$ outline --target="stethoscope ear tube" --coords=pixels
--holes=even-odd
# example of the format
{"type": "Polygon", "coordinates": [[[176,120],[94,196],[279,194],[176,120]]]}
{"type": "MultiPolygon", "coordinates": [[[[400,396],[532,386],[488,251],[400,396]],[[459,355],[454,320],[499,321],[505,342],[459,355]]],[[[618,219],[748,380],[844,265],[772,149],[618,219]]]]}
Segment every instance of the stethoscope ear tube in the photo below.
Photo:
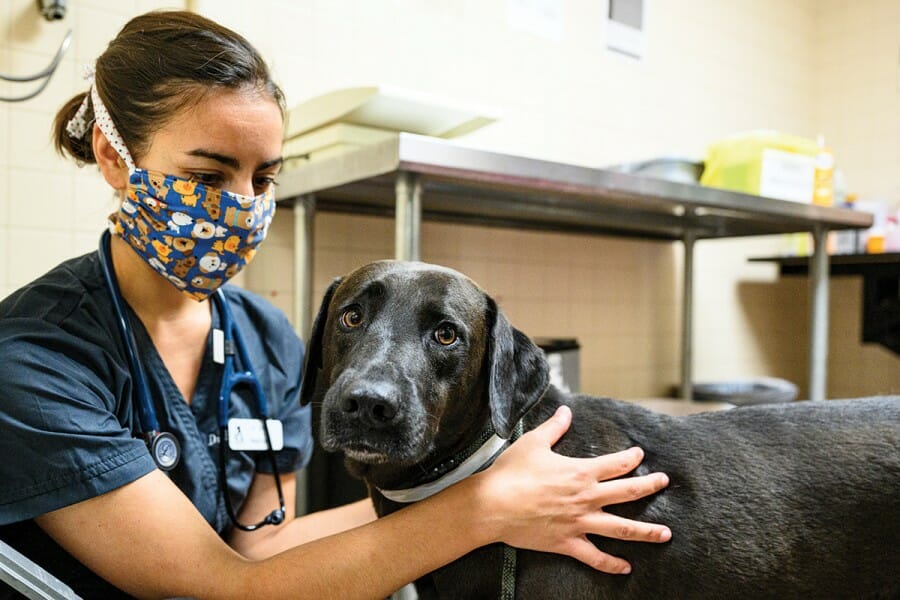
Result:
{"type": "Polygon", "coordinates": [[[255,375],[245,346],[233,319],[223,291],[220,287],[212,296],[220,316],[220,323],[226,342],[223,371],[219,392],[220,460],[219,468],[220,482],[228,515],[233,524],[238,530],[253,531],[265,525],[280,525],[286,518],[286,509],[280,476],[271,438],[267,424],[268,410],[264,392],[258,379],[255,375]],[[248,384],[257,401],[262,427],[266,442],[266,452],[275,480],[279,506],[268,514],[263,520],[255,524],[247,525],[240,523],[231,501],[227,485],[226,462],[226,450],[229,445],[228,422],[228,399],[235,385],[248,384]],[[234,355],[237,354],[245,371],[234,372],[234,355]]]}
{"type": "Polygon", "coordinates": [[[279,506],[273,510],[260,522],[250,525],[245,525],[240,522],[232,503],[227,483],[226,462],[226,450],[228,446],[228,426],[220,427],[219,458],[219,480],[227,513],[233,525],[240,530],[250,532],[254,531],[266,525],[280,525],[286,519],[286,507],[277,461],[266,426],[263,425],[267,441],[267,455],[275,480],[279,506]]]}

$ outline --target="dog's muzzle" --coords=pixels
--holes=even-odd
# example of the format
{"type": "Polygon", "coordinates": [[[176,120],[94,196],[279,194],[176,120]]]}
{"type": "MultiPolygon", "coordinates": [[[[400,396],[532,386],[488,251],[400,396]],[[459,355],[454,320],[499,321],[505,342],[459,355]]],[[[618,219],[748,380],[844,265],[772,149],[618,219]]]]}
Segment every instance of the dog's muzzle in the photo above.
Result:
{"type": "Polygon", "coordinates": [[[416,461],[423,450],[420,446],[425,437],[424,425],[425,419],[417,390],[411,385],[399,385],[397,380],[373,379],[371,375],[346,370],[326,394],[323,404],[322,421],[322,446],[329,451],[341,451],[352,460],[369,464],[393,463],[406,464],[416,461]]]}

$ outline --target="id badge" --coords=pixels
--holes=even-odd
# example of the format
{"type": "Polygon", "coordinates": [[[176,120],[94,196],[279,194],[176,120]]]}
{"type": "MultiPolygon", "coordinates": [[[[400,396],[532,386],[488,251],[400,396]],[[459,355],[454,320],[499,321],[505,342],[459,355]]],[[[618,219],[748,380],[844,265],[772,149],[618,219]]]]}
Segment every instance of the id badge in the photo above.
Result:
{"type": "MultiPolygon", "coordinates": [[[[263,451],[268,449],[261,419],[245,418],[233,418],[228,420],[228,440],[229,448],[234,451],[263,451]]],[[[268,419],[266,422],[273,451],[280,451],[284,446],[282,422],[276,419],[268,419]]]]}

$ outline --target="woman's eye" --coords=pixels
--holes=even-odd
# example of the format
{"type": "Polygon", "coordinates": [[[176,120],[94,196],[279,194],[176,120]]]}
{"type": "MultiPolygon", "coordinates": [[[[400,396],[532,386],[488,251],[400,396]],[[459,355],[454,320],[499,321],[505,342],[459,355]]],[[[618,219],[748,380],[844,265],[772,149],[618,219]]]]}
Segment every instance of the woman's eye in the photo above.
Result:
{"type": "Polygon", "coordinates": [[[221,187],[223,181],[221,175],[212,173],[191,173],[190,179],[206,186],[210,186],[221,187]]]}
{"type": "Polygon", "coordinates": [[[254,186],[258,189],[263,191],[269,188],[270,186],[277,185],[277,182],[274,176],[259,176],[254,179],[254,186]]]}
{"type": "Polygon", "coordinates": [[[351,329],[359,327],[363,321],[362,312],[356,307],[350,307],[343,312],[340,318],[340,321],[343,326],[351,329]]]}
{"type": "Polygon", "coordinates": [[[441,324],[434,332],[434,339],[440,344],[446,346],[452,345],[458,338],[456,329],[453,325],[447,324],[441,324]]]}

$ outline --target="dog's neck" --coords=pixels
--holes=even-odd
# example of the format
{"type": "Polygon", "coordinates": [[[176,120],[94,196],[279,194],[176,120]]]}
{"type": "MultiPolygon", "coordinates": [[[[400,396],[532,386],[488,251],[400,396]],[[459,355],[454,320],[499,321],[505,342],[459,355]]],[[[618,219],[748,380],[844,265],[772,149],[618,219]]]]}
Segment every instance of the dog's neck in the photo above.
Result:
{"type": "Polygon", "coordinates": [[[522,434],[522,424],[520,420],[514,433],[508,440],[498,436],[489,422],[478,437],[461,452],[451,455],[426,472],[414,485],[400,489],[385,489],[377,488],[379,493],[389,500],[399,503],[408,503],[417,502],[433,495],[477,472],[489,466],[500,453],[522,434]]]}
{"type": "MultiPolygon", "coordinates": [[[[507,439],[500,437],[494,429],[490,415],[487,415],[482,422],[480,434],[468,441],[467,446],[457,442],[456,448],[436,455],[446,457],[428,467],[420,468],[419,475],[409,484],[391,487],[374,485],[378,492],[387,499],[399,503],[417,502],[437,493],[471,475],[490,466],[493,462],[508,446],[522,435],[524,415],[515,424],[512,435],[507,439]]],[[[538,406],[552,387],[549,383],[532,407],[538,406]]]]}

